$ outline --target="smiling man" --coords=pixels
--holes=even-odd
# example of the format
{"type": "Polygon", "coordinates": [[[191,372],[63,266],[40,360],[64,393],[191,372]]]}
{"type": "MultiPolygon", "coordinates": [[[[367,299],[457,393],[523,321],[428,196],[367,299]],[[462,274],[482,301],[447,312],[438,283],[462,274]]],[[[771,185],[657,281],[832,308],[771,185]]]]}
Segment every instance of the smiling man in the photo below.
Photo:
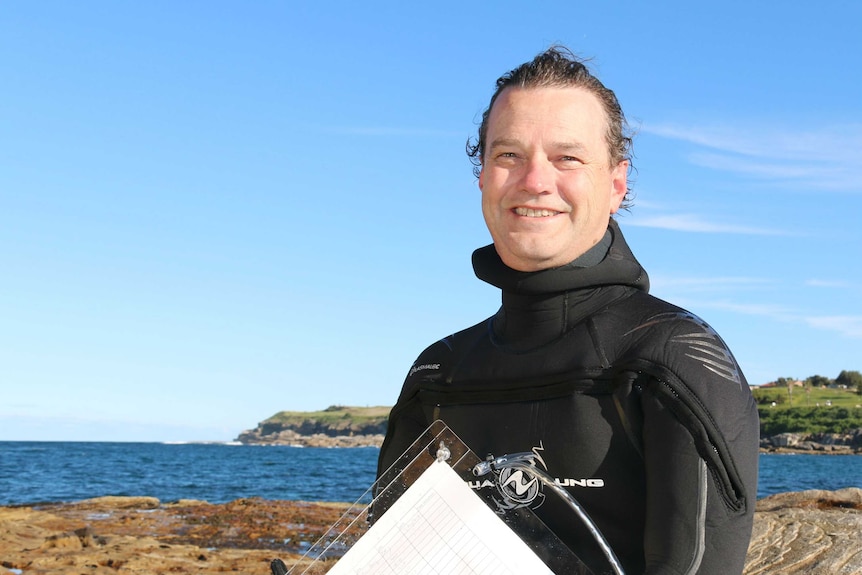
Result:
{"type": "Polygon", "coordinates": [[[736,361],[716,332],[694,314],[648,295],[648,276],[630,251],[612,215],[627,204],[631,143],[617,98],[568,49],[552,48],[501,77],[481,124],[477,142],[468,146],[481,190],[483,215],[494,243],[473,253],[476,276],[502,290],[502,308],[488,320],[438,341],[423,352],[412,367],[391,416],[379,463],[380,474],[437,418],[447,423],[478,456],[531,452],[532,464],[578,500],[598,527],[617,559],[610,559],[563,500],[508,470],[496,471],[492,480],[470,483],[478,491],[488,490],[500,513],[529,506],[594,574],[610,572],[614,561],[628,573],[729,575],[742,572],[752,525],[756,489],[759,428],[756,407],[736,361]]]}
{"type": "Polygon", "coordinates": [[[509,89],[500,94],[488,116],[488,150],[484,150],[479,178],[484,216],[498,254],[509,267],[523,271],[536,271],[568,264],[599,242],[607,231],[609,215],[618,210],[627,192],[628,161],[612,157],[609,153],[605,137],[607,121],[600,103],[592,93],[580,87],[550,87],[541,89],[509,89]]]}

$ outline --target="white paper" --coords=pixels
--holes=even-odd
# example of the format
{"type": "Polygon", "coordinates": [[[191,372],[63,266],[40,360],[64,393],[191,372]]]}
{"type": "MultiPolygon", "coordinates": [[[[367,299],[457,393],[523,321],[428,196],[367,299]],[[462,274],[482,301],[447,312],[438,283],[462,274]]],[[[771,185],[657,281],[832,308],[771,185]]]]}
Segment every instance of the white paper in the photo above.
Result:
{"type": "Polygon", "coordinates": [[[553,574],[531,549],[472,491],[446,462],[434,462],[371,528],[353,546],[328,573],[334,575],[490,575],[553,574]]]}

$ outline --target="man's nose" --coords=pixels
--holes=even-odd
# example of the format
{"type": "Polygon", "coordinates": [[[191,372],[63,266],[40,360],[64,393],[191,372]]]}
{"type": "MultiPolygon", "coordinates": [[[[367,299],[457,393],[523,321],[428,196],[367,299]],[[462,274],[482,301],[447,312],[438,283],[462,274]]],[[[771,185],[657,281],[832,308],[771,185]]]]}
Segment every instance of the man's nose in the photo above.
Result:
{"type": "Polygon", "coordinates": [[[524,167],[522,186],[525,192],[536,194],[540,194],[549,192],[554,180],[553,169],[552,163],[545,158],[531,158],[524,167]]]}

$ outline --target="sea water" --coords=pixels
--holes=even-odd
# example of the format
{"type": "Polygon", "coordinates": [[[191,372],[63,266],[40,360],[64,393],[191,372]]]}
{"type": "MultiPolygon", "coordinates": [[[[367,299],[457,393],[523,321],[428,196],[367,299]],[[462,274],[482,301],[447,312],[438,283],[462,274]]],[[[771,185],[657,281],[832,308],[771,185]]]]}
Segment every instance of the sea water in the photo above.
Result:
{"type": "MultiPolygon", "coordinates": [[[[127,496],[152,496],[164,501],[194,498],[220,504],[240,498],[259,497],[267,499],[351,502],[368,498],[368,490],[375,479],[378,448],[313,448],[211,444],[114,443],[106,442],[0,442],[0,505],[14,505],[78,500],[108,495],[127,496]]],[[[814,489],[832,490],[847,487],[862,487],[862,455],[790,455],[760,454],[759,497],[781,492],[814,489]]]]}

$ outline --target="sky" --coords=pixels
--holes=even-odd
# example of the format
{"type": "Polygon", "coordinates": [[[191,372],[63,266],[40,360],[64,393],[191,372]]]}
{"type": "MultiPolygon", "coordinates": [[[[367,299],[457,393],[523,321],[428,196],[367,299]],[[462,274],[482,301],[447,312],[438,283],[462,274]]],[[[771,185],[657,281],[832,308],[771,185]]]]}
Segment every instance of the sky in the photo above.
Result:
{"type": "Polygon", "coordinates": [[[0,440],[227,441],[281,410],[310,411],[333,405],[393,405],[412,361],[432,342],[485,319],[499,309],[500,292],[473,276],[470,253],[491,241],[481,216],[479,189],[464,151],[500,75],[557,42],[590,59],[593,71],[616,93],[635,134],[634,207],[617,218],[634,253],[650,274],[652,294],[691,310],[712,325],[731,347],[750,384],[862,369],[862,38],[862,2],[785,1],[692,3],[476,2],[147,1],[46,1],[0,3],[0,440]]]}

